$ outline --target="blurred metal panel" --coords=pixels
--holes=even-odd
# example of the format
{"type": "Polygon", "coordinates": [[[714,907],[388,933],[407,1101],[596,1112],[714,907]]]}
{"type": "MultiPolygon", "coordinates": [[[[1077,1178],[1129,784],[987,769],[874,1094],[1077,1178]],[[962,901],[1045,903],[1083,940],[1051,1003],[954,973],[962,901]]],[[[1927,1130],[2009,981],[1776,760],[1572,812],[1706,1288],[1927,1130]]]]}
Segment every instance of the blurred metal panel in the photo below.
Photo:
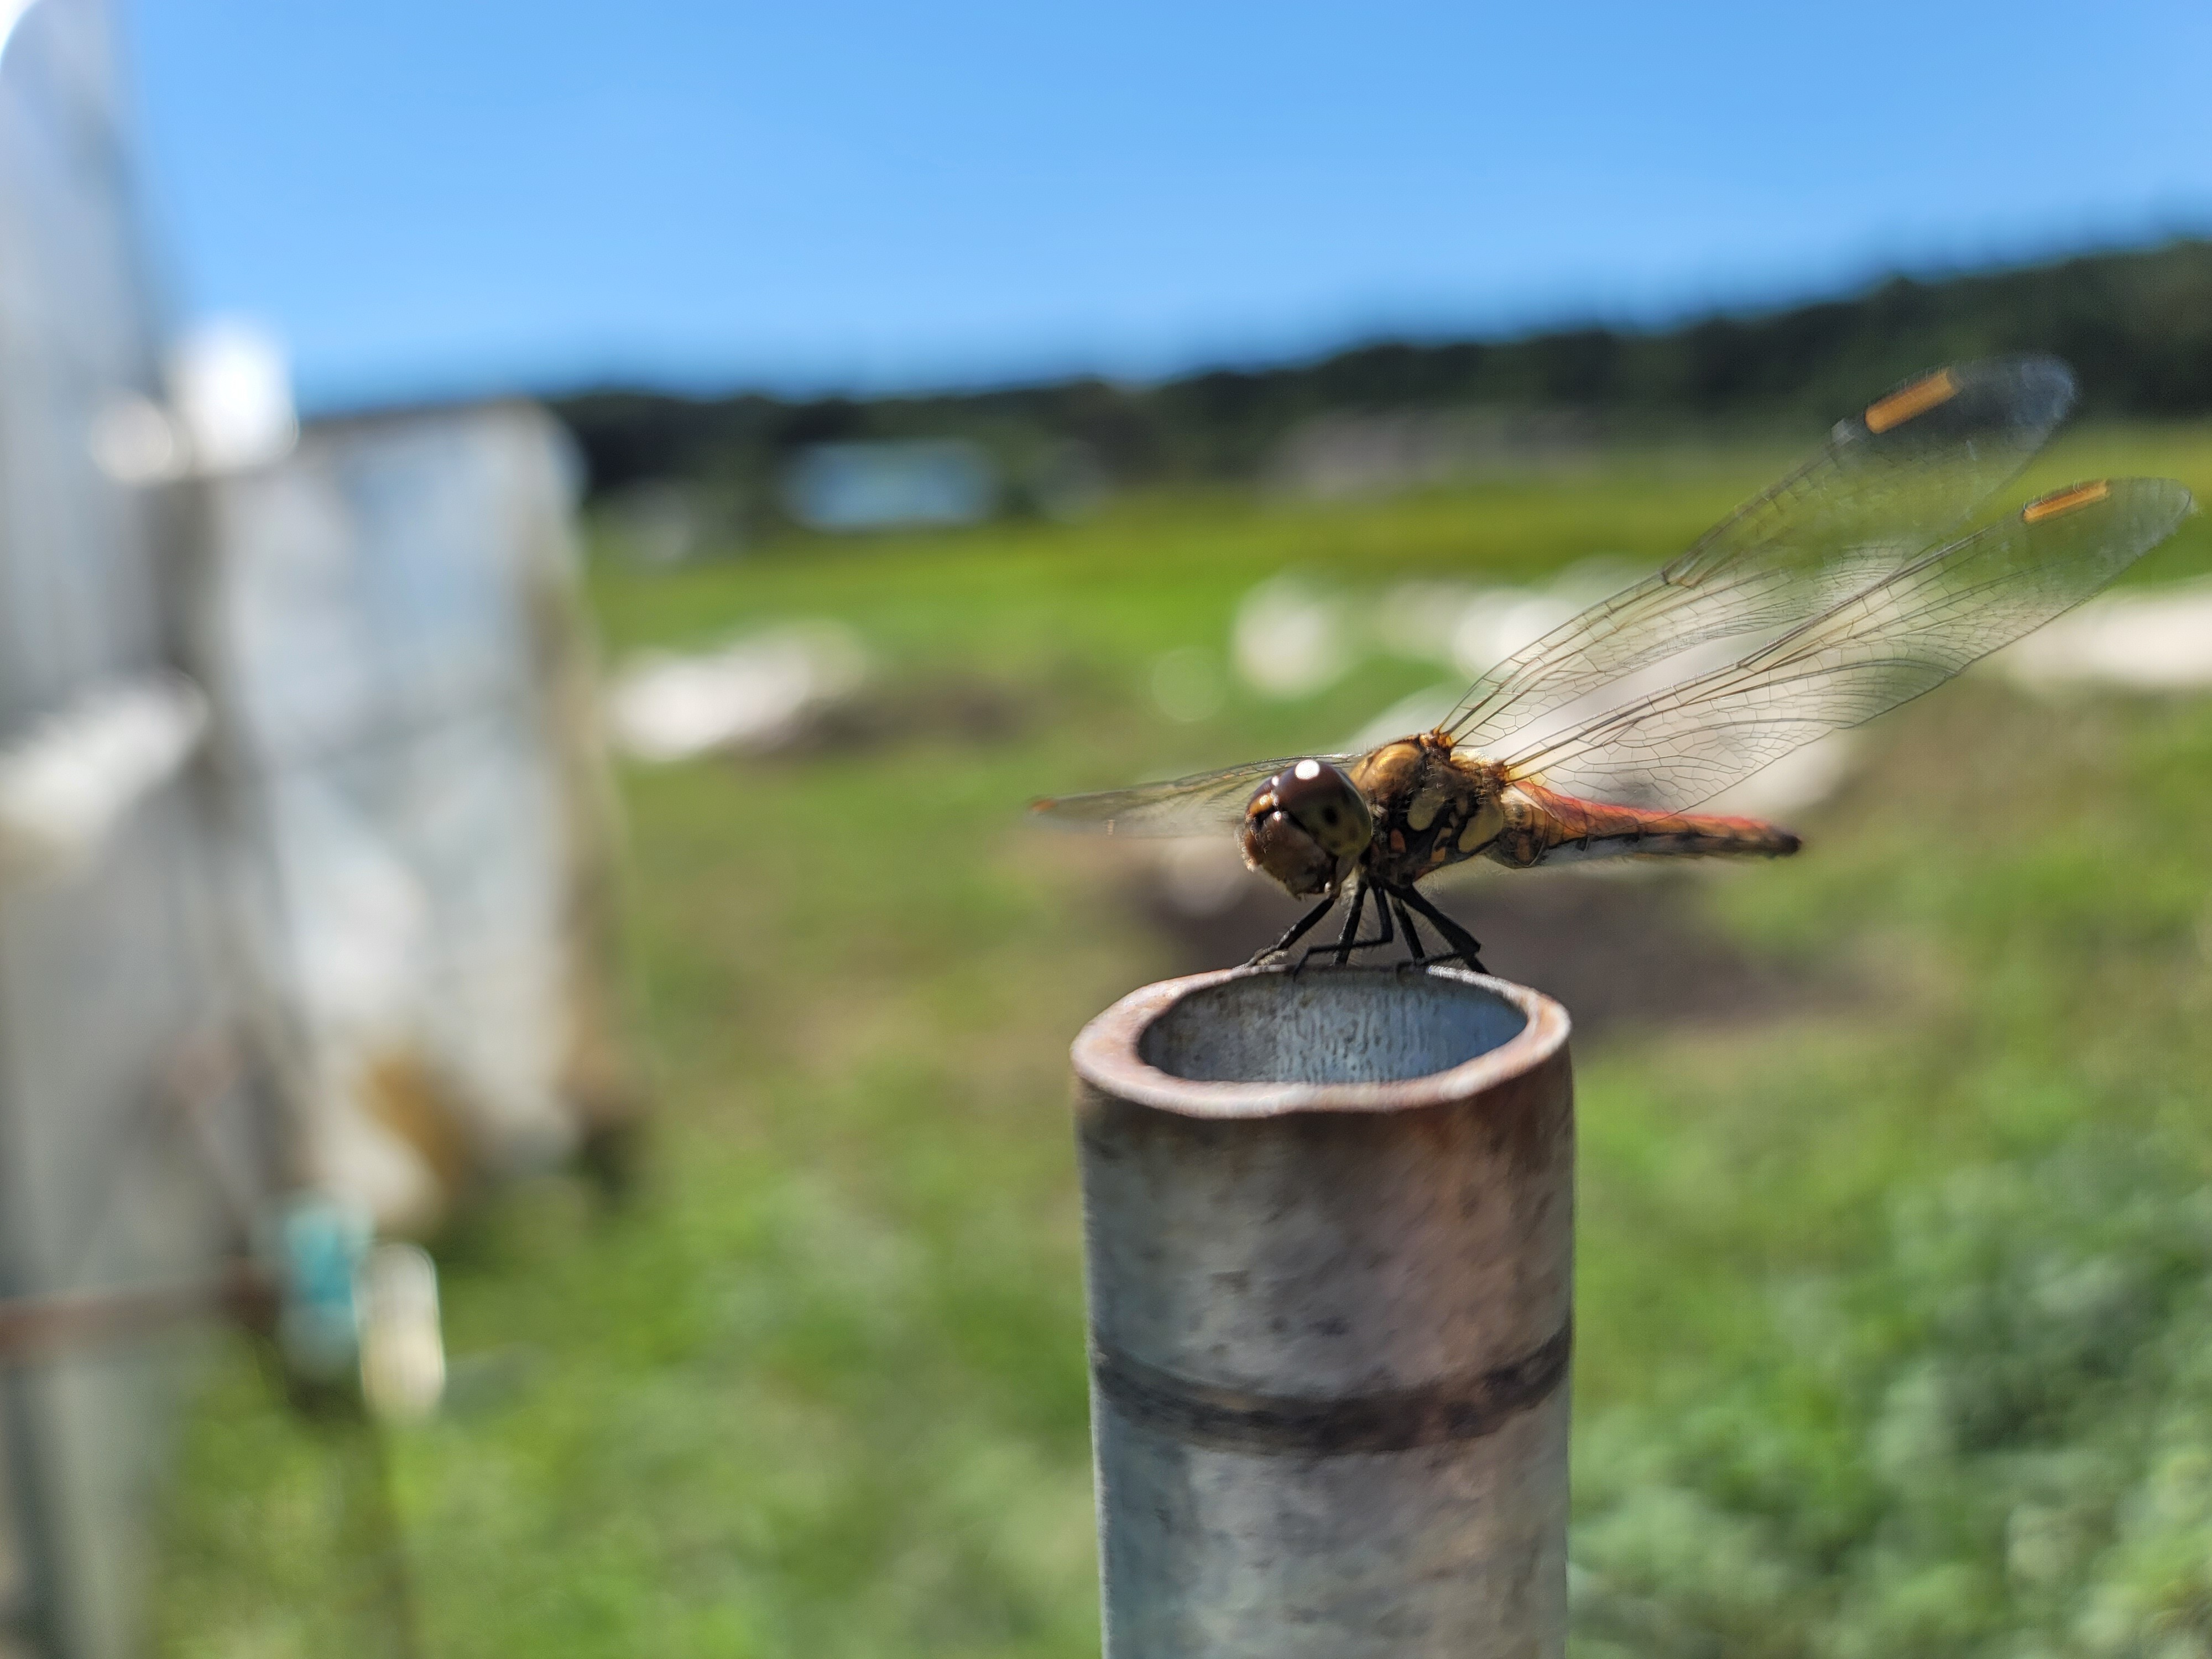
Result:
{"type": "MultiPolygon", "coordinates": [[[[40,743],[88,775],[114,757],[95,740],[72,761],[70,736],[117,686],[172,684],[166,602],[181,538],[174,499],[118,481],[94,462],[93,434],[111,410],[155,401],[157,318],[145,277],[103,0],[40,0],[18,19],[0,62],[0,751],[40,743]]],[[[188,1084],[188,1055],[222,1034],[229,1019],[198,786],[190,775],[154,776],[111,823],[90,823],[50,870],[0,885],[0,1296],[29,1297],[181,1278],[210,1268],[234,1231],[186,1118],[240,1111],[228,1085],[203,1098],[188,1084]]],[[[143,1343],[0,1364],[0,1478],[6,1485],[0,1561],[14,1642],[45,1655],[108,1656],[132,1650],[143,1549],[142,1520],[179,1376],[173,1348],[143,1343]]]]}
{"type": "MultiPolygon", "coordinates": [[[[106,0],[0,0],[0,1333],[54,1327],[40,1311],[92,1291],[213,1283],[273,1188],[305,1183],[362,1203],[390,1227],[428,1226],[472,1180],[622,1134],[638,1098],[617,1031],[613,823],[571,527],[576,472],[562,431],[533,406],[501,405],[322,424],[287,456],[223,457],[194,428],[200,463],[238,469],[193,483],[158,373],[161,325],[139,242],[106,0]],[[289,1111],[280,1129],[255,1109],[264,1074],[289,1111]],[[214,764],[186,763],[212,708],[214,764]]],[[[0,1658],[107,1659],[137,1649],[148,1504],[183,1373],[179,1339],[114,1325],[101,1341],[0,1350],[0,1658]]]]}
{"type": "Polygon", "coordinates": [[[369,1211],[386,1231],[428,1230],[474,1180],[562,1155],[626,1117],[633,1095],[614,1038],[611,813],[570,526],[575,476],[564,432],[535,406],[511,403],[313,424],[282,465],[212,483],[213,574],[206,597],[204,648],[217,703],[229,712],[224,762],[239,807],[264,981],[291,1000],[305,1179],[369,1211]]]}

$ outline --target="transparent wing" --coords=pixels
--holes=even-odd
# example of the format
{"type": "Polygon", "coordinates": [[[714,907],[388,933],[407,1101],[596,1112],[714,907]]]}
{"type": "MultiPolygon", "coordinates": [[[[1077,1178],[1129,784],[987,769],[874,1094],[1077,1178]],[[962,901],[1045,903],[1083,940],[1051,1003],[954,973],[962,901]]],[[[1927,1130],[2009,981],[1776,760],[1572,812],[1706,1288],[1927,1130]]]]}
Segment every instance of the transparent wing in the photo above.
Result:
{"type": "Polygon", "coordinates": [[[1571,794],[1629,805],[1686,810],[1825,732],[1856,726],[1932,689],[1987,653],[2019,639],[2105,586],[2136,558],[2171,534],[2191,508],[2189,491],[2167,479],[2099,480],[2048,495],[1992,527],[1923,558],[1733,665],[1613,711],[1571,732],[1504,758],[1510,772],[1571,794]]]}
{"type": "MultiPolygon", "coordinates": [[[[1240,823],[1251,793],[1268,777],[1295,762],[1293,758],[1279,758],[1127,789],[1039,800],[1030,810],[1056,826],[1123,836],[1158,837],[1200,835],[1228,830],[1240,823]]],[[[1353,758],[1348,756],[1318,757],[1341,765],[1353,758]]]]}
{"type": "Polygon", "coordinates": [[[1489,755],[1502,740],[1581,696],[1683,649],[1729,636],[1790,626],[1828,607],[1935,547],[2045,443],[2074,402],[2074,378],[2063,364],[2048,356],[2018,356],[1960,363],[1903,384],[1834,428],[1826,448],[1767,491],[1742,506],[1661,571],[1565,623],[1483,675],[1443,726],[1463,745],[1489,755]]]}

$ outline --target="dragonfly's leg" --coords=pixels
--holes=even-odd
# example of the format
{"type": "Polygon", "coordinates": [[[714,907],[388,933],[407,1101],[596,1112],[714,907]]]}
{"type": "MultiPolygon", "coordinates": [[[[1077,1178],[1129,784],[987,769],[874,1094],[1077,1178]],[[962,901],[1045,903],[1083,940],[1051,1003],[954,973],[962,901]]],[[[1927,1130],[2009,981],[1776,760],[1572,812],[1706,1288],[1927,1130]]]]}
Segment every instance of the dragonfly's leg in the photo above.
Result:
{"type": "Polygon", "coordinates": [[[1255,954],[1245,966],[1257,966],[1272,957],[1284,954],[1321,921],[1336,903],[1338,896],[1333,892],[1298,921],[1275,943],[1255,954]]]}
{"type": "Polygon", "coordinates": [[[1333,956],[1340,964],[1345,962],[1351,950],[1370,895],[1366,884],[1362,882],[1353,884],[1351,909],[1338,941],[1335,945],[1310,947],[1300,958],[1298,968],[1302,970],[1316,956],[1333,956]]]}
{"type": "Polygon", "coordinates": [[[1337,944],[1311,948],[1306,954],[1306,961],[1316,956],[1333,956],[1340,965],[1348,961],[1350,955],[1358,951],[1386,946],[1395,942],[1395,936],[1383,894],[1362,883],[1355,897],[1352,912],[1337,944]],[[1376,935],[1363,939],[1357,936],[1358,926],[1363,918],[1365,903],[1370,895],[1374,900],[1380,930],[1376,935]]]}
{"type": "Polygon", "coordinates": [[[1414,965],[1425,962],[1425,952],[1412,915],[1407,910],[1402,897],[1393,890],[1387,894],[1389,902],[1404,932],[1411,961],[1414,965]]]}
{"type": "Polygon", "coordinates": [[[1401,890],[1405,902],[1431,923],[1450,948],[1440,959],[1459,958],[1477,973],[1487,973],[1480,958],[1480,945],[1469,932],[1435,907],[1414,888],[1409,885],[1401,890]]]}
{"type": "Polygon", "coordinates": [[[1364,946],[1386,946],[1395,942],[1395,936],[1386,891],[1378,891],[1376,899],[1376,908],[1380,930],[1379,935],[1375,939],[1361,942],[1364,946]]]}
{"type": "Polygon", "coordinates": [[[1300,963],[1302,967],[1317,955],[1334,955],[1338,963],[1342,964],[1348,957],[1370,895],[1368,888],[1363,881],[1354,885],[1351,908],[1339,940],[1334,945],[1310,947],[1300,963]]]}

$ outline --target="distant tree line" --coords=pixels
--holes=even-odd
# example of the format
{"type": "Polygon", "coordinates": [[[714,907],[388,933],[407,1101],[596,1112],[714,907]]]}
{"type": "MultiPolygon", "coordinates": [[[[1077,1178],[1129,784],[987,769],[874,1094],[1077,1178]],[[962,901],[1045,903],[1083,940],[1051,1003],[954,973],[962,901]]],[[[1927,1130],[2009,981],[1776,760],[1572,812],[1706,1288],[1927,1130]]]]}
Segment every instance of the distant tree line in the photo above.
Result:
{"type": "Polygon", "coordinates": [[[791,454],[822,441],[962,435],[986,446],[1016,483],[1075,447],[1116,483],[1228,480],[1256,477],[1288,433],[1320,414],[1489,405],[1582,409],[1631,434],[1685,422],[1720,428],[1741,421],[1831,416],[1912,371],[1952,358],[2036,348],[2058,353],[2081,374],[2086,416],[2173,417],[2212,413],[2212,242],[2186,240],[2146,251],[2084,256],[2039,266],[1928,282],[1897,276],[1856,296],[1753,316],[1714,316],[1671,331],[1636,332],[1588,326],[1501,341],[1370,343],[1300,366],[1206,372],[1146,386],[1089,378],[981,392],[862,399],[788,400],[757,393],[702,399],[608,390],[560,399],[555,406],[579,436],[596,492],[661,479],[699,483],[747,498],[769,490],[791,454]]]}

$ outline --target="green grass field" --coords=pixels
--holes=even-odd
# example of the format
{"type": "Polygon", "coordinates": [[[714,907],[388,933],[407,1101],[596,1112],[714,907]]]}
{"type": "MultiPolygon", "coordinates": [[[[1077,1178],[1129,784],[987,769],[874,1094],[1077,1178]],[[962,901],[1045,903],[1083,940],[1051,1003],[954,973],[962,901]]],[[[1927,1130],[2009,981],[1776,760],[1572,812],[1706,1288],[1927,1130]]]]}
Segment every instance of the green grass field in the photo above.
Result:
{"type": "MultiPolygon", "coordinates": [[[[1780,467],[1782,452],[1624,459],[1597,477],[1295,514],[1234,498],[1129,501],[1086,524],[787,546],[664,576],[599,566],[592,595],[610,650],[704,644],[776,620],[842,618],[878,654],[892,718],[850,742],[773,759],[626,771],[635,953],[660,1110],[642,1190],[612,1214],[580,1182],[550,1177],[510,1188],[441,1248],[455,1379],[448,1412],[392,1441],[392,1481],[426,1652],[446,1656],[1074,1656],[1097,1653],[1078,1222],[1066,1103],[1066,1042],[1109,1000],[1181,964],[1097,847],[1036,834],[1019,821],[1026,798],[1328,744],[1435,672],[1383,658],[1304,702],[1231,698],[1207,721],[1176,726],[1152,707],[1149,665],[1171,648],[1221,652],[1237,596],[1285,567],[1357,588],[1418,574],[1525,578],[1597,551],[1661,559],[1780,467]]],[[[1804,856],[1694,886],[1703,922],[1759,959],[1831,988],[1773,1016],[1619,1030],[1577,1050],[1583,1142],[1574,1580],[1582,1655],[2183,1659],[2212,1648],[2212,700],[2098,697],[2044,704],[1973,679],[1887,720],[1853,785],[1808,821],[1804,856]]],[[[225,1351],[197,1401],[163,1519],[155,1619],[161,1653],[235,1659],[392,1651],[362,1538],[359,1446],[283,1410],[244,1347],[225,1351]]],[[[2104,471],[2170,473],[2212,495],[2212,431],[2166,429],[2076,435],[2022,488],[2104,471]]],[[[2212,530],[2200,519],[2142,570],[2146,581],[2212,572],[2212,530]]]]}

